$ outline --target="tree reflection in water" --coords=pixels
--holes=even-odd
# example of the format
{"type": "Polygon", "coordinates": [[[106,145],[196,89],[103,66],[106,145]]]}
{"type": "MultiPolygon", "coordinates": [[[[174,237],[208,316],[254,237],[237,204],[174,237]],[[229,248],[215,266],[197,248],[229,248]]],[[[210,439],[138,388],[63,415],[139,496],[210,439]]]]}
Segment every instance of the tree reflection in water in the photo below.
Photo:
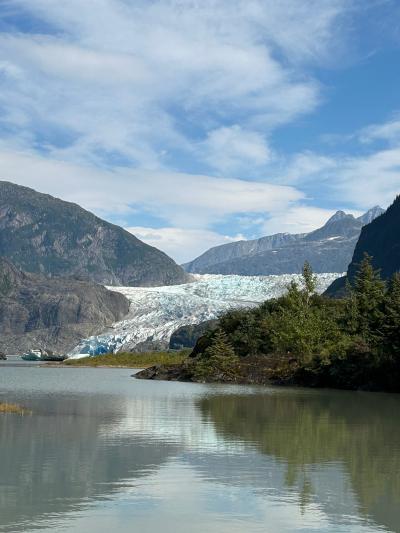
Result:
{"type": "Polygon", "coordinates": [[[334,391],[291,389],[279,389],[265,394],[210,396],[202,399],[198,404],[205,418],[213,423],[218,433],[226,439],[240,440],[255,447],[264,454],[283,462],[285,466],[287,487],[296,487],[299,493],[299,503],[302,508],[319,499],[317,487],[313,486],[312,477],[308,474],[317,466],[329,466],[337,471],[341,469],[348,475],[362,514],[393,531],[400,531],[400,397],[396,395],[334,391]]]}

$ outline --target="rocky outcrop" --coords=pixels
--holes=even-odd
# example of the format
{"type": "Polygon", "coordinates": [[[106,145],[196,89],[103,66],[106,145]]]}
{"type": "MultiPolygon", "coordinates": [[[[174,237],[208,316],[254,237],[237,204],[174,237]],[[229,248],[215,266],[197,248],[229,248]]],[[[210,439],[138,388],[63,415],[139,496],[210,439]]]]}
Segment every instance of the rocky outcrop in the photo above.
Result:
{"type": "Polygon", "coordinates": [[[51,350],[57,353],[64,353],[74,347],[82,338],[99,333],[112,323],[123,318],[129,310],[129,302],[123,295],[107,290],[102,286],[90,282],[58,277],[53,278],[32,274],[24,273],[6,260],[0,258],[0,347],[2,351],[11,354],[19,354],[33,348],[51,350]]]}
{"type": "Polygon", "coordinates": [[[194,348],[199,338],[204,335],[207,331],[212,330],[216,328],[218,324],[218,320],[209,320],[202,322],[198,324],[188,325],[183,326],[177,329],[172,335],[169,342],[169,349],[175,350],[179,350],[185,348],[194,348]]]}
{"type": "Polygon", "coordinates": [[[5,257],[24,271],[52,276],[63,276],[76,277],[108,285],[133,286],[148,286],[178,284],[188,280],[188,275],[170,258],[162,252],[144,243],[128,232],[121,228],[105,221],[78,206],[12,183],[0,181],[0,256],[5,257]]]}
{"type": "Polygon", "coordinates": [[[193,261],[182,266],[188,271],[195,273],[253,275],[271,275],[300,273],[305,261],[309,262],[316,273],[329,272],[344,272],[349,264],[363,225],[383,212],[380,207],[375,207],[358,218],[340,211],[330,218],[324,226],[308,234],[278,234],[254,240],[235,242],[212,248],[193,261]]]}
{"type": "Polygon", "coordinates": [[[192,374],[185,364],[177,364],[175,365],[155,365],[142,370],[136,373],[132,377],[139,379],[160,380],[171,381],[192,381],[192,374]]]}

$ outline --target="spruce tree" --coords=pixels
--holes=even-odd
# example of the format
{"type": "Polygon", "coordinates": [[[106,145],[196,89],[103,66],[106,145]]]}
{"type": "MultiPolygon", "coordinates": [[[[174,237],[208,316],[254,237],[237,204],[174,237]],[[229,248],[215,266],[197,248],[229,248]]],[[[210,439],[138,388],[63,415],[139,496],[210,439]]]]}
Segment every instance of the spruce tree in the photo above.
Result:
{"type": "Polygon", "coordinates": [[[358,333],[363,336],[367,342],[376,342],[381,334],[381,329],[383,322],[383,308],[385,296],[385,289],[386,285],[380,276],[379,270],[374,269],[372,263],[372,257],[365,253],[355,278],[354,287],[354,294],[357,311],[358,333]]]}
{"type": "Polygon", "coordinates": [[[350,283],[347,277],[346,279],[346,297],[345,301],[344,314],[343,328],[348,334],[349,332],[352,336],[358,332],[359,320],[359,315],[356,296],[350,283]]]}
{"type": "Polygon", "coordinates": [[[205,351],[203,355],[195,365],[194,377],[198,380],[203,381],[214,380],[218,381],[233,380],[236,374],[236,369],[239,359],[235,352],[233,347],[229,341],[225,332],[220,328],[215,332],[210,346],[205,351]]]}
{"type": "Polygon", "coordinates": [[[388,352],[388,354],[400,356],[400,273],[395,273],[390,281],[385,301],[384,320],[383,331],[385,348],[388,352]]]}

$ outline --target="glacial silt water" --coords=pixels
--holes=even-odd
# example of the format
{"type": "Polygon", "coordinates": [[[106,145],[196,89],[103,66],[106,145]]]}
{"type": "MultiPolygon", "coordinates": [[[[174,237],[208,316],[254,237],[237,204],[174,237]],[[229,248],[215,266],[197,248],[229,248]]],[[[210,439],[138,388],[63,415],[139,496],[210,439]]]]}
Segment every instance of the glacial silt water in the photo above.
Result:
{"type": "Polygon", "coordinates": [[[206,385],[135,380],[130,369],[51,368],[26,364],[17,366],[0,363],[0,401],[17,402],[32,410],[32,415],[0,415],[0,532],[155,532],[177,533],[288,532],[359,532],[400,531],[400,399],[398,395],[282,388],[206,385]]]}

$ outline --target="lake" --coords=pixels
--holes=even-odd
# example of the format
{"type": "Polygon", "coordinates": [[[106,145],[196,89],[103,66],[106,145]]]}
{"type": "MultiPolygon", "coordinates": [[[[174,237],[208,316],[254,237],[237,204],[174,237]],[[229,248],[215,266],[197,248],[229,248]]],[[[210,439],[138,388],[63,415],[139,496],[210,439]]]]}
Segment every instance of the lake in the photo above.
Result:
{"type": "Polygon", "coordinates": [[[132,379],[130,369],[98,369],[45,367],[26,363],[0,362],[0,401],[16,402],[32,410],[32,415],[0,415],[0,532],[159,532],[167,533],[320,532],[365,532],[400,531],[400,395],[288,388],[269,388],[144,381],[132,379]]]}

